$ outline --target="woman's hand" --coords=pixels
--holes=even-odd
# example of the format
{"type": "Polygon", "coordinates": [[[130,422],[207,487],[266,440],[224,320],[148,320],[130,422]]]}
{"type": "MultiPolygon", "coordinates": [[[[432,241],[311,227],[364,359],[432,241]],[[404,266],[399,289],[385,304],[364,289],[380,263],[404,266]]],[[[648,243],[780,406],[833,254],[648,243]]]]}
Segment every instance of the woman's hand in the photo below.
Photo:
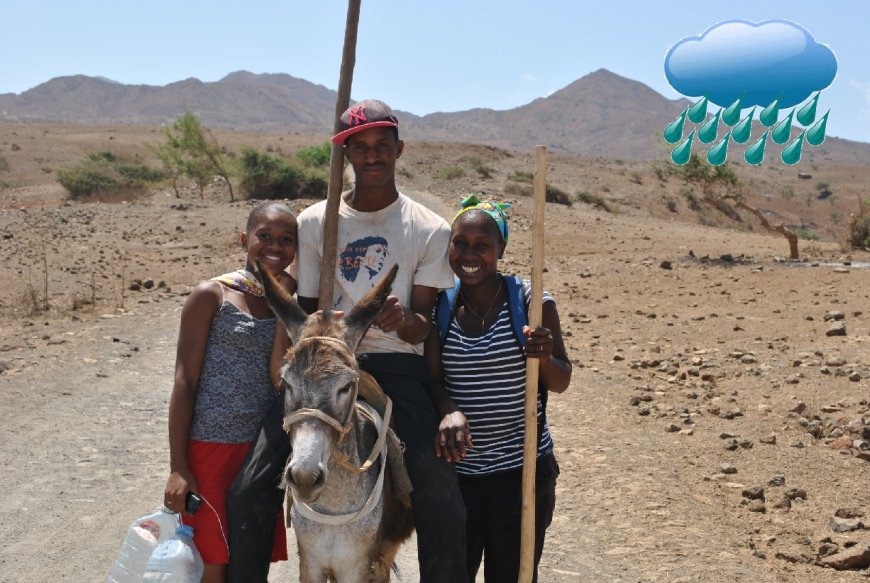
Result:
{"type": "Polygon", "coordinates": [[[473,444],[465,415],[461,411],[457,410],[442,417],[435,443],[435,454],[439,457],[443,457],[449,462],[457,462],[466,457],[468,448],[472,448],[473,444]]]}
{"type": "Polygon", "coordinates": [[[189,514],[185,509],[186,496],[188,492],[199,493],[198,483],[193,473],[189,471],[175,471],[171,473],[166,485],[164,499],[164,505],[168,509],[176,513],[189,514]]]}
{"type": "Polygon", "coordinates": [[[527,338],[525,349],[524,348],[526,358],[537,358],[543,362],[547,362],[553,353],[554,340],[549,328],[539,327],[533,329],[528,326],[524,326],[523,332],[527,338]]]}

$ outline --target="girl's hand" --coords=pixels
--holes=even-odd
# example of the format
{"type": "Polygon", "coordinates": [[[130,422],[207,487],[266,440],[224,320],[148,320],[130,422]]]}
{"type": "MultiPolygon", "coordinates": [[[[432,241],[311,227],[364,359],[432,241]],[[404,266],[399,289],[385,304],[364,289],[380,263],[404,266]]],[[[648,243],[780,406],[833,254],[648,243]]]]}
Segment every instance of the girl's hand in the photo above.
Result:
{"type": "Polygon", "coordinates": [[[548,361],[553,352],[554,340],[549,328],[539,327],[532,329],[528,326],[524,326],[523,332],[527,338],[526,346],[524,350],[526,358],[537,358],[543,362],[548,361]]]}
{"type": "Polygon", "coordinates": [[[439,457],[443,457],[449,462],[457,462],[466,457],[468,448],[472,448],[473,444],[465,415],[459,410],[444,415],[440,423],[435,443],[435,454],[439,457]]]}
{"type": "Polygon", "coordinates": [[[188,514],[185,509],[185,500],[188,492],[199,493],[198,483],[193,473],[188,470],[172,472],[167,482],[164,498],[164,505],[170,510],[176,513],[188,514]]]}

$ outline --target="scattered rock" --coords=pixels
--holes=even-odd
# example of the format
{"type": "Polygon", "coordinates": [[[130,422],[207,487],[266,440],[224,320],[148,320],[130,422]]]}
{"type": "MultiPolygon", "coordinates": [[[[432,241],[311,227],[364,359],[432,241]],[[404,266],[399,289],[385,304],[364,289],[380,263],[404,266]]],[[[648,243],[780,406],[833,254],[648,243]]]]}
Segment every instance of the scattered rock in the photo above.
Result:
{"type": "Polygon", "coordinates": [[[848,376],[849,380],[853,382],[857,382],[861,380],[862,378],[861,374],[857,372],[853,372],[848,376]]]}
{"type": "Polygon", "coordinates": [[[829,524],[832,530],[838,533],[849,532],[863,529],[864,525],[861,519],[857,518],[845,518],[831,517],[829,520],[829,524]]]}
{"type": "Polygon", "coordinates": [[[673,268],[672,266],[672,262],[667,260],[665,260],[660,263],[660,268],[667,270],[671,270],[673,268]]]}
{"type": "Polygon", "coordinates": [[[830,556],[839,552],[839,545],[833,542],[828,538],[820,544],[818,551],[818,555],[821,557],[825,557],[830,556]]]}
{"type": "Polygon", "coordinates": [[[847,334],[846,327],[844,323],[837,323],[830,327],[826,332],[826,337],[841,336],[846,336],[847,334]]]}
{"type": "Polygon", "coordinates": [[[755,486],[753,487],[745,488],[741,493],[743,497],[752,500],[765,500],[764,492],[764,488],[760,486],[755,486]]]}
{"type": "Polygon", "coordinates": [[[841,311],[827,311],[824,316],[824,321],[837,321],[845,319],[845,313],[841,311]]]}
{"type": "Polygon", "coordinates": [[[835,516],[839,518],[849,519],[860,518],[864,517],[865,513],[857,508],[840,508],[835,512],[835,516]]]}
{"type": "Polygon", "coordinates": [[[777,438],[775,434],[771,434],[770,436],[764,437],[759,439],[760,443],[770,445],[776,445],[777,441],[777,438]]]}
{"type": "Polygon", "coordinates": [[[790,500],[794,500],[798,498],[805,500],[807,499],[807,494],[805,490],[801,488],[791,488],[785,492],[785,496],[790,500]]]}
{"type": "Polygon", "coordinates": [[[791,508],[792,504],[791,500],[787,498],[783,498],[772,506],[776,509],[780,509],[787,510],[791,508]]]}
{"type": "Polygon", "coordinates": [[[782,475],[776,475],[768,481],[768,485],[776,487],[783,486],[785,483],[785,477],[782,475]]]}
{"type": "Polygon", "coordinates": [[[725,474],[736,474],[738,471],[736,467],[730,464],[724,463],[719,465],[719,469],[720,473],[725,474]]]}
{"type": "Polygon", "coordinates": [[[843,570],[864,569],[870,566],[870,543],[865,543],[861,545],[856,545],[842,552],[838,553],[823,558],[819,561],[823,566],[832,568],[836,570],[843,570]]]}

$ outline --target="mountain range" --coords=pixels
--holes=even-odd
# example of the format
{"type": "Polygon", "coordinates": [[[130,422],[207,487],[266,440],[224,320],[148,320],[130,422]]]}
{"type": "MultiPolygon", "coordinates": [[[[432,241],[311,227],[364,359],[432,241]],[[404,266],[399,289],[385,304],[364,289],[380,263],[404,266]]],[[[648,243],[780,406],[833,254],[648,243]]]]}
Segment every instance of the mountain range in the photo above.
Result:
{"type": "MultiPolygon", "coordinates": [[[[191,78],[163,86],[127,85],[103,78],[78,75],[55,78],[20,94],[0,94],[0,122],[45,122],[158,125],[170,123],[187,109],[195,113],[205,126],[246,131],[293,132],[308,134],[328,134],[333,125],[336,91],[287,74],[258,74],[238,70],[213,83],[191,78]]],[[[611,158],[646,159],[663,156],[662,130],[690,103],[687,99],[670,100],[643,84],[600,68],[546,97],[506,111],[479,108],[458,112],[439,112],[421,116],[397,110],[404,139],[486,144],[514,150],[530,150],[537,144],[546,144],[553,151],[611,158]]],[[[870,144],[830,138],[824,144],[827,153],[846,163],[870,161],[870,144]]]]}

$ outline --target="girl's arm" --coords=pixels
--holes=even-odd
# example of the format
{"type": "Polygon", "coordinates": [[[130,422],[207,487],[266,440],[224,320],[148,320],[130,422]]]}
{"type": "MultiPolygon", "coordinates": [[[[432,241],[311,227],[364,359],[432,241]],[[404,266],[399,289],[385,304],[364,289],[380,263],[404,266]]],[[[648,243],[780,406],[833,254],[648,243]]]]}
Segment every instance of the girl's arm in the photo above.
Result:
{"type": "Polygon", "coordinates": [[[170,475],[165,490],[165,500],[174,512],[182,512],[187,491],[199,492],[198,484],[189,466],[187,454],[188,439],[193,417],[195,398],[211,322],[222,301],[222,291],[218,282],[203,282],[196,286],[186,301],[182,310],[178,342],[174,384],[170,399],[168,420],[170,459],[170,475]]]}
{"type": "Polygon", "coordinates": [[[443,383],[443,371],[441,363],[440,336],[433,325],[424,345],[424,353],[429,369],[429,378],[427,386],[430,396],[441,420],[435,442],[435,454],[439,457],[443,457],[448,461],[459,461],[466,457],[467,449],[473,447],[472,441],[466,417],[450,397],[443,383]]]}
{"type": "Polygon", "coordinates": [[[572,366],[567,356],[562,335],[559,317],[555,302],[548,301],[543,304],[542,313],[542,326],[533,330],[527,326],[523,329],[528,339],[525,349],[527,358],[538,358],[540,362],[540,377],[549,392],[563,393],[569,385],[572,372],[572,366]]]}

